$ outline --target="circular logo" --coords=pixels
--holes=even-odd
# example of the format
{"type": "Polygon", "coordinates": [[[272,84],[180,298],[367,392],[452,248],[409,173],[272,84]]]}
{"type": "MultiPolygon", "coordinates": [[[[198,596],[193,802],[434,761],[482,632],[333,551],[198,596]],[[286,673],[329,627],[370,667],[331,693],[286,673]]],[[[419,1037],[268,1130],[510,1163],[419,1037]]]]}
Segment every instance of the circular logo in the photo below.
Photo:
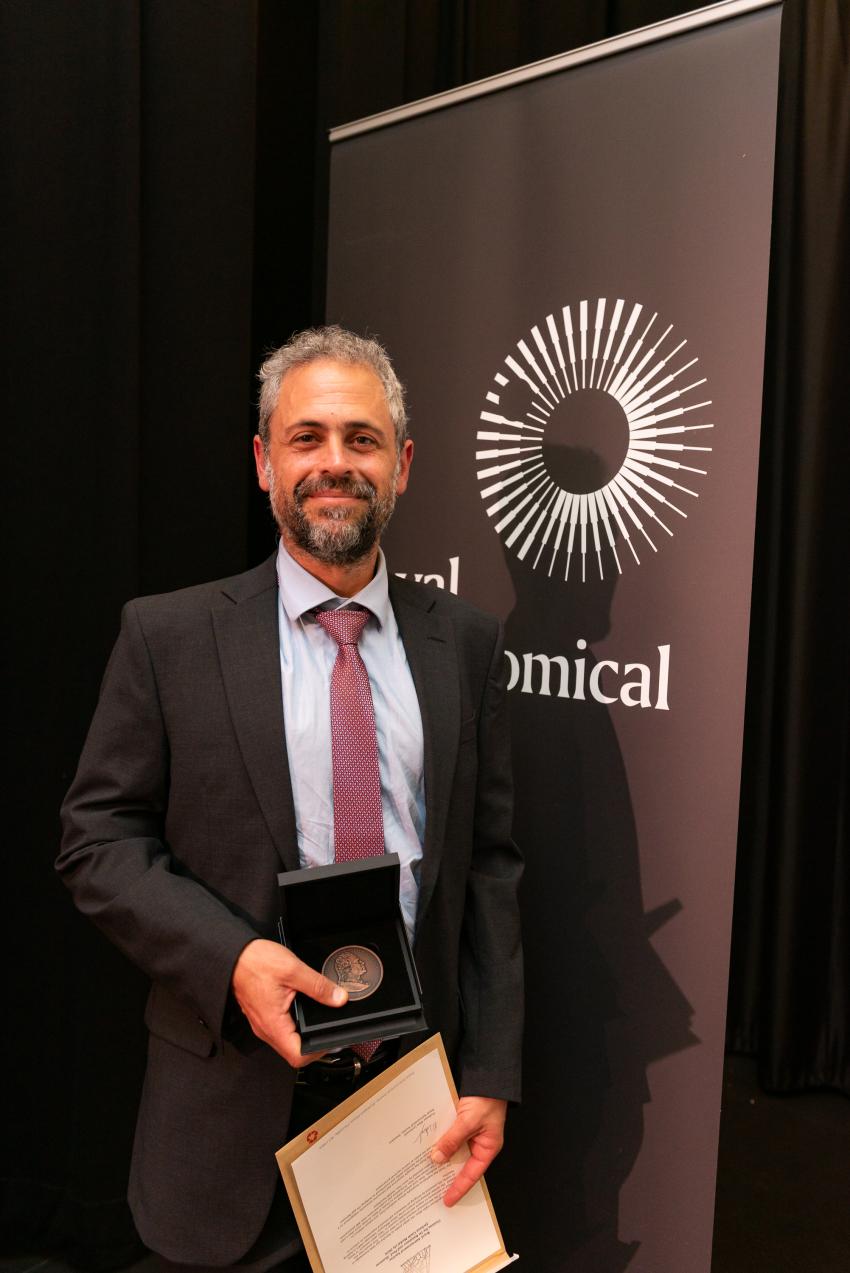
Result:
{"type": "Polygon", "coordinates": [[[495,375],[480,417],[476,457],[482,500],[498,534],[519,559],[569,580],[572,569],[584,581],[609,569],[611,561],[622,574],[621,551],[624,543],[637,565],[646,546],[655,554],[665,534],[671,538],[677,519],[687,519],[687,501],[699,497],[694,485],[706,475],[705,463],[711,451],[703,432],[715,426],[704,418],[711,401],[688,344],[640,304],[601,298],[563,307],[521,339],[495,375]]]}
{"type": "Polygon", "coordinates": [[[377,990],[383,979],[383,964],[379,957],[369,948],[361,945],[349,945],[336,949],[325,959],[321,973],[330,980],[335,980],[348,992],[349,1000],[356,1001],[368,997],[377,990]]]}

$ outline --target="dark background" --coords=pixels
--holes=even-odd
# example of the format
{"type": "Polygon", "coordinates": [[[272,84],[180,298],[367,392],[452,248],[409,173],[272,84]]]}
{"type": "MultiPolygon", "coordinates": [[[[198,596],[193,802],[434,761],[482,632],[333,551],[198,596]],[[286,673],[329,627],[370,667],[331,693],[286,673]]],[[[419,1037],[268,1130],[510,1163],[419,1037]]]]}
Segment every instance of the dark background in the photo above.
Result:
{"type": "MultiPolygon", "coordinates": [[[[13,887],[8,891],[5,1030],[12,1064],[5,1086],[2,1219],[9,1244],[50,1247],[88,1267],[114,1267],[139,1250],[123,1197],[144,1049],[141,980],[73,910],[52,875],[58,807],[73,771],[124,599],[241,570],[273,547],[271,523],[252,477],[254,371],[263,351],[323,314],[329,126],[682,12],[678,3],[515,0],[347,0],[310,5],[298,0],[5,1],[1,7],[5,296],[8,302],[5,511],[11,618],[4,623],[9,701],[7,772],[13,887]]],[[[847,420],[850,317],[850,6],[846,0],[787,0],[784,21],[767,357],[739,859],[729,1010],[730,1045],[757,1055],[763,1084],[773,1091],[825,1085],[850,1091],[847,787],[847,420]]]]}

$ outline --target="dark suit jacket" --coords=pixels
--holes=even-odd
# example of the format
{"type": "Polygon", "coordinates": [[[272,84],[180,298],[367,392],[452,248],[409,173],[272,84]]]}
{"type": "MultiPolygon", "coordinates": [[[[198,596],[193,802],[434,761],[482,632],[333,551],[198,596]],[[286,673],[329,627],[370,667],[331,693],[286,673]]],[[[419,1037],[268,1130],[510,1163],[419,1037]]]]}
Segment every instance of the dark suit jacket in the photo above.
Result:
{"type": "MultiPolygon", "coordinates": [[[[235,578],[127,604],[78,772],[63,807],[64,837],[57,865],[80,907],[152,978],[146,1015],[150,1048],[131,1169],[130,1200],[141,1237],[173,1262],[230,1264],[248,1250],[265,1221],[278,1174],[273,1155],[286,1138],[294,1071],[266,1045],[244,1046],[232,1031],[231,971],[242,948],[257,935],[275,938],[277,872],[300,866],[283,725],[278,640],[277,583],[273,559],[235,578]]],[[[425,741],[426,824],[415,948],[429,1026],[441,1031],[463,1093],[518,1099],[522,977],[515,893],[521,866],[510,836],[512,810],[500,626],[496,620],[439,590],[392,577],[389,591],[420,702],[425,741]]]]}

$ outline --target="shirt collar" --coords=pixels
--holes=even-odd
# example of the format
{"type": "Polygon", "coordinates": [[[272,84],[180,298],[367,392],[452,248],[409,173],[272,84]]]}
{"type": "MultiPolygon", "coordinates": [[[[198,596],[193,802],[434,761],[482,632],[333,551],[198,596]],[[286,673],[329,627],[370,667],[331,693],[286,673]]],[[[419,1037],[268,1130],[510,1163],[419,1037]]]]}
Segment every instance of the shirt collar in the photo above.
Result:
{"type": "Polygon", "coordinates": [[[369,610],[382,628],[387,622],[389,608],[388,582],[385,558],[382,549],[378,550],[378,560],[375,575],[363,589],[351,598],[341,597],[334,593],[328,586],[312,575],[291,557],[280,540],[278,545],[277,572],[280,595],[285,610],[290,621],[295,622],[320,606],[335,608],[351,604],[356,604],[369,610]]]}

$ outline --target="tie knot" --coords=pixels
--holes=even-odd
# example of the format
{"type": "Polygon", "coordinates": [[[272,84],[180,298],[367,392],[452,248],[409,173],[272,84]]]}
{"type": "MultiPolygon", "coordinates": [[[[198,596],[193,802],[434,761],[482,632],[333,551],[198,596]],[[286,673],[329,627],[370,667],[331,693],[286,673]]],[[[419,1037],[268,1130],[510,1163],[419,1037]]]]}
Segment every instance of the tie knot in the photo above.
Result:
{"type": "Polygon", "coordinates": [[[326,632],[334,638],[339,645],[356,645],[369,616],[367,610],[354,610],[347,608],[316,610],[316,619],[326,632]]]}

